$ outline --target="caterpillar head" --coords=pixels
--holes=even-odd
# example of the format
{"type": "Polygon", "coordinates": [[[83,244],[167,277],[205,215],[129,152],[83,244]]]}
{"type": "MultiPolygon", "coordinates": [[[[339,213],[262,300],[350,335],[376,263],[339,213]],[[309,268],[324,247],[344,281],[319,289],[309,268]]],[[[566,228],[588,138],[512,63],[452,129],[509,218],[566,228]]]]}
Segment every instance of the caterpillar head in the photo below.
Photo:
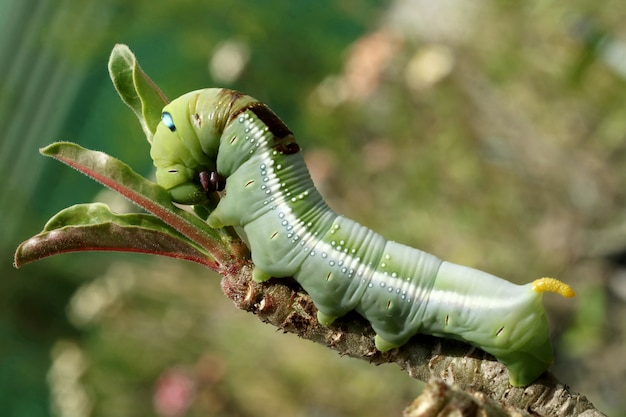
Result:
{"type": "MultiPolygon", "coordinates": [[[[218,174],[217,163],[217,156],[225,129],[232,124],[233,118],[242,111],[258,103],[255,99],[233,90],[210,88],[190,92],[174,100],[163,108],[161,121],[157,127],[152,143],[151,156],[156,167],[157,182],[169,191],[174,201],[183,204],[197,204],[206,202],[208,193],[224,188],[224,179],[218,174]]],[[[226,154],[225,160],[230,157],[226,154]]],[[[223,175],[228,176],[228,172],[223,175]]]]}
{"type": "Polygon", "coordinates": [[[183,204],[197,204],[207,200],[207,192],[218,190],[218,185],[212,186],[210,182],[216,179],[215,158],[219,137],[202,119],[207,116],[199,112],[198,106],[199,102],[207,100],[211,90],[199,90],[181,96],[164,107],[162,112],[161,121],[158,125],[154,136],[151,151],[151,156],[156,167],[156,175],[157,183],[169,191],[174,201],[183,204]]]}

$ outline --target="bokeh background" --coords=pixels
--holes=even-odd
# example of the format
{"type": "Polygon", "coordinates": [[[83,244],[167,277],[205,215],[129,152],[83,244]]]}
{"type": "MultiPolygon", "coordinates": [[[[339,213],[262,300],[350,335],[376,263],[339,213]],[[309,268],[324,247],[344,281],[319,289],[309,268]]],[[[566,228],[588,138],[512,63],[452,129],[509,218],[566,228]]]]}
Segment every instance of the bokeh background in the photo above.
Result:
{"type": "Polygon", "coordinates": [[[149,148],[131,111],[120,102],[108,78],[106,63],[114,43],[128,43],[144,69],[171,99],[197,87],[221,86],[239,89],[269,104],[297,134],[315,180],[332,207],[393,239],[521,283],[546,275],[568,281],[579,294],[574,301],[546,295],[557,356],[553,370],[562,381],[587,396],[607,414],[622,415],[626,412],[626,192],[626,11],[621,0],[524,1],[484,0],[245,1],[1,0],[0,9],[0,253],[0,413],[6,417],[197,416],[397,416],[422,387],[394,366],[374,367],[273,329],[234,307],[219,291],[219,276],[185,262],[138,255],[110,254],[73,254],[47,259],[15,271],[11,263],[16,245],[41,230],[47,218],[73,203],[103,201],[120,211],[135,209],[91,180],[38,154],[37,149],[56,140],[70,140],[117,156],[145,176],[152,176],[149,148]]]}

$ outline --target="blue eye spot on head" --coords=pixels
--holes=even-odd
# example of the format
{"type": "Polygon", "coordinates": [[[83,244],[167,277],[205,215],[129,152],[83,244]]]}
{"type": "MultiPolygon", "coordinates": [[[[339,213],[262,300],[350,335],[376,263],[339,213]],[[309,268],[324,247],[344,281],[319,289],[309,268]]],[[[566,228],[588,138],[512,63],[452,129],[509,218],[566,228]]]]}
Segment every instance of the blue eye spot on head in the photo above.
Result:
{"type": "Polygon", "coordinates": [[[173,132],[176,131],[176,127],[174,123],[173,119],[170,113],[168,112],[163,112],[161,118],[163,122],[168,129],[173,132]]]}

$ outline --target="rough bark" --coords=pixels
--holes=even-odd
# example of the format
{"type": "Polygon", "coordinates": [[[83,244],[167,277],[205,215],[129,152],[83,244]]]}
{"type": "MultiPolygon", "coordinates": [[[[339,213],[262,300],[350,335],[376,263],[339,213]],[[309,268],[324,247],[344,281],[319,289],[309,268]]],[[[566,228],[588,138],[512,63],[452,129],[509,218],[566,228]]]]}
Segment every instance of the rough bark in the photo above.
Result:
{"type": "Polygon", "coordinates": [[[373,364],[395,363],[412,377],[424,381],[430,381],[427,389],[405,412],[407,416],[483,415],[488,416],[604,416],[585,397],[573,392],[548,372],[527,387],[520,388],[509,385],[506,367],[481,350],[461,342],[424,335],[416,335],[405,346],[383,353],[376,350],[373,341],[374,333],[367,321],[354,312],[339,319],[330,327],[321,326],[316,319],[316,308],[307,294],[292,279],[277,279],[261,284],[251,280],[252,264],[247,264],[234,276],[227,276],[222,279],[222,289],[238,308],[256,314],[259,319],[285,331],[327,346],[340,354],[366,360],[373,364]]]}

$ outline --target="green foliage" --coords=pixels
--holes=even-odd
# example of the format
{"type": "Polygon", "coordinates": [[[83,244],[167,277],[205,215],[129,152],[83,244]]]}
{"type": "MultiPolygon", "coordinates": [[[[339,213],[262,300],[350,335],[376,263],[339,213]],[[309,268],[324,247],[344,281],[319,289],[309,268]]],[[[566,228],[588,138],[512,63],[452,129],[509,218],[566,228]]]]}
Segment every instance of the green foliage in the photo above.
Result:
{"type": "Polygon", "coordinates": [[[134,56],[127,46],[117,44],[112,52],[109,61],[109,74],[114,85],[123,102],[130,107],[138,118],[149,144],[160,120],[161,111],[162,107],[168,102],[167,99],[159,89],[141,69],[134,56]]]}

